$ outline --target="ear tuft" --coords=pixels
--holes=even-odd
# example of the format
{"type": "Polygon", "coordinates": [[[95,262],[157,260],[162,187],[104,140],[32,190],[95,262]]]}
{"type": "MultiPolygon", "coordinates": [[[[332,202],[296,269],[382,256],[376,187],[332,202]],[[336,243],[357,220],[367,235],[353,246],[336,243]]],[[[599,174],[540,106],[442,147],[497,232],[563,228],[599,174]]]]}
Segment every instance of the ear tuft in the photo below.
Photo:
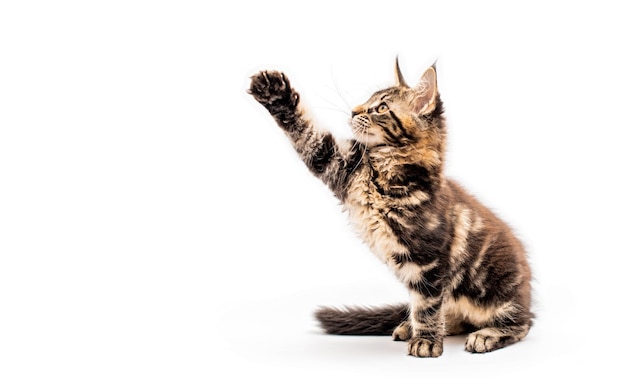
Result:
{"type": "Polygon", "coordinates": [[[396,86],[403,87],[408,87],[399,67],[399,63],[398,56],[396,56],[395,63],[396,86]]]}

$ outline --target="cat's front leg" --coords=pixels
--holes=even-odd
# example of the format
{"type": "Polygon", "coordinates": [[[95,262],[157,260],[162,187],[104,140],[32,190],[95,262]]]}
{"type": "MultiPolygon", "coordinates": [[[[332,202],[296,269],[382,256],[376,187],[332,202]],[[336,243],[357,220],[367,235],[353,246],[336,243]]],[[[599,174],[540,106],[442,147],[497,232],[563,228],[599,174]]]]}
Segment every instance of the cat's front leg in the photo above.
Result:
{"type": "Polygon", "coordinates": [[[259,103],[265,107],[274,118],[276,122],[287,134],[300,157],[310,170],[314,174],[330,187],[337,197],[343,200],[345,196],[345,189],[352,175],[356,173],[362,162],[365,148],[353,139],[341,145],[336,142],[334,137],[327,131],[316,127],[304,114],[299,95],[291,86],[286,74],[276,71],[261,71],[252,77],[251,85],[248,91],[259,103]]]}
{"type": "Polygon", "coordinates": [[[418,357],[439,357],[443,352],[443,339],[445,334],[443,313],[441,309],[442,301],[441,297],[432,297],[429,295],[423,295],[418,292],[412,291],[412,302],[410,308],[410,316],[409,320],[411,325],[412,335],[408,346],[409,354],[418,357]]]}

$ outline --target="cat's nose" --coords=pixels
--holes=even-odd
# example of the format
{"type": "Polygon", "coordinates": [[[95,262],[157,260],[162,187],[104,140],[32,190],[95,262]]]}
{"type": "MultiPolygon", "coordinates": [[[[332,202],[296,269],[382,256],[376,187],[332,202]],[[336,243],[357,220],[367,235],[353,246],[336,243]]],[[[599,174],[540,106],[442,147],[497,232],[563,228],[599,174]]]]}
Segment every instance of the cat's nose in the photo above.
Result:
{"type": "Polygon", "coordinates": [[[365,112],[366,110],[366,108],[364,106],[360,105],[353,108],[351,113],[352,117],[353,118],[365,112]]]}

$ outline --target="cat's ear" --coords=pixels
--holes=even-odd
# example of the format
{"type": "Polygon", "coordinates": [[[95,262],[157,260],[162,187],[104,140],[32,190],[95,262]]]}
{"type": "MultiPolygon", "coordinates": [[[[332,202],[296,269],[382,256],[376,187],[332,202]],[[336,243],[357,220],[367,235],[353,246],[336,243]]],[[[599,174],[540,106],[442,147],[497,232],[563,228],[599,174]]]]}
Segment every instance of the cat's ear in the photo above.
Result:
{"type": "Polygon", "coordinates": [[[417,114],[429,114],[436,108],[438,91],[437,84],[437,77],[435,65],[434,64],[424,72],[418,84],[413,90],[415,94],[415,98],[413,106],[414,110],[417,114]]]}
{"type": "Polygon", "coordinates": [[[396,86],[401,87],[408,87],[402,74],[399,65],[398,56],[396,56],[395,65],[396,86]]]}

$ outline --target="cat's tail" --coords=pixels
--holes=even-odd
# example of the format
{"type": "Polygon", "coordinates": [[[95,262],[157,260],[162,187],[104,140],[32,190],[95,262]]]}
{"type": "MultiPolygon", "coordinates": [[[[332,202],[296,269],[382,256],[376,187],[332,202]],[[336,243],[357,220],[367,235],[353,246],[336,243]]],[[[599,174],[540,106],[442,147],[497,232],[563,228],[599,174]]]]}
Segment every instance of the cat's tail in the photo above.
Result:
{"type": "Polygon", "coordinates": [[[408,319],[409,313],[408,305],[403,304],[378,307],[347,307],[342,309],[329,307],[323,307],[315,312],[315,316],[326,333],[342,335],[392,335],[395,328],[402,322],[408,319]]]}

